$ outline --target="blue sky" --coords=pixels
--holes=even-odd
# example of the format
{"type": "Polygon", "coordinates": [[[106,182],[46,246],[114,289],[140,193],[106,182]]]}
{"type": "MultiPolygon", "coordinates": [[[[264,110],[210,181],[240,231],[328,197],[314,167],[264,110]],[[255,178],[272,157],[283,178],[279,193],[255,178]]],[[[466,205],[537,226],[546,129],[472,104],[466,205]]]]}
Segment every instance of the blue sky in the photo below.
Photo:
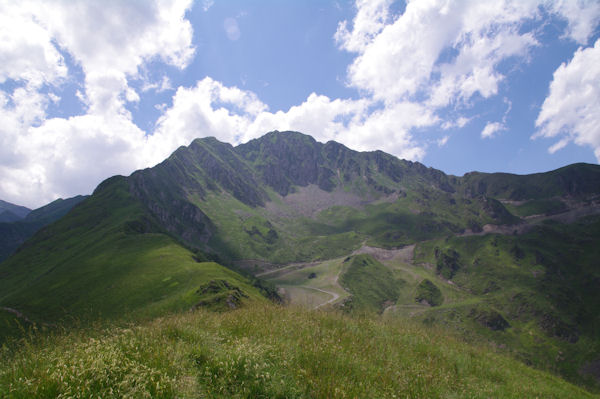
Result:
{"type": "Polygon", "coordinates": [[[528,173],[551,170],[574,162],[598,163],[600,156],[600,3],[596,1],[498,0],[490,3],[473,0],[362,1],[170,1],[53,1],[0,2],[0,145],[0,199],[35,208],[57,198],[89,193],[105,178],[152,166],[197,137],[212,136],[235,145],[274,130],[299,130],[321,141],[336,140],[356,150],[382,150],[459,176],[470,171],[528,173]]]}

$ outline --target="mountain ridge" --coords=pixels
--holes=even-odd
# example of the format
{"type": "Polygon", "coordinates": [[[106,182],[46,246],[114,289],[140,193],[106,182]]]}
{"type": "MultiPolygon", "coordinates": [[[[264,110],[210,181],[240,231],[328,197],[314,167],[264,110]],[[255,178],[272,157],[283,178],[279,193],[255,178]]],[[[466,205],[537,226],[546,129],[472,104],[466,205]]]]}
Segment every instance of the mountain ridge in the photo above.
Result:
{"type": "Polygon", "coordinates": [[[73,207],[88,197],[79,195],[71,198],[65,199],[60,198],[39,208],[33,210],[29,210],[24,218],[18,218],[8,221],[0,222],[0,262],[7,258],[11,254],[30,237],[36,232],[45,226],[59,219],[63,216],[73,207]]]}
{"type": "Polygon", "coordinates": [[[157,166],[137,171],[128,176],[113,176],[100,184],[93,193],[60,219],[37,232],[11,257],[0,264],[0,307],[15,309],[37,323],[51,323],[71,317],[90,318],[149,317],[206,306],[221,309],[278,298],[273,284],[283,284],[292,292],[323,297],[328,292],[345,293],[326,304],[347,312],[366,309],[385,314],[393,307],[423,322],[450,325],[495,342],[507,343],[521,358],[581,383],[575,368],[595,358],[597,341],[590,333],[597,320],[589,309],[598,299],[584,281],[597,278],[593,255],[579,257],[577,268],[547,260],[554,257],[569,262],[562,252],[589,252],[591,244],[586,235],[599,236],[600,190],[600,165],[579,164],[536,175],[486,174],[477,172],[458,177],[378,151],[356,152],[336,142],[320,143],[310,136],[295,132],[273,132],[235,147],[212,138],[195,139],[188,147],[182,146],[157,166]],[[413,248],[408,259],[388,262],[357,255],[364,247],[393,253],[398,248],[413,248]],[[554,358],[537,353],[527,330],[549,348],[568,352],[574,367],[561,367],[554,358]],[[565,224],[556,217],[583,210],[588,220],[565,224]],[[252,277],[288,265],[270,284],[252,277]],[[572,299],[562,294],[546,298],[544,291],[549,287],[562,293],[580,292],[582,298],[572,299]],[[339,282],[341,291],[324,291],[317,283],[339,282]],[[567,288],[559,288],[563,273],[571,272],[567,288]],[[513,276],[523,277],[518,285],[513,276]],[[552,237],[547,243],[538,237],[552,237]]]}
{"type": "Polygon", "coordinates": [[[1,200],[0,201],[0,222],[13,222],[25,218],[31,209],[23,206],[17,205],[1,200]]]}

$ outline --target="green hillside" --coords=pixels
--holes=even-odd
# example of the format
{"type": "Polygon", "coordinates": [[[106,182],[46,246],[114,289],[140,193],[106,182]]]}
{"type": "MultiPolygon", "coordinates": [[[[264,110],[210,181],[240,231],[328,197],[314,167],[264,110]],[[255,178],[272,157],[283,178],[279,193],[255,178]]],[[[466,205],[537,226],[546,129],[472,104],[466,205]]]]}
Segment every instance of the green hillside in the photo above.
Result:
{"type": "Polygon", "coordinates": [[[387,306],[396,302],[398,298],[401,287],[405,282],[394,277],[393,273],[370,255],[363,254],[355,256],[346,260],[348,264],[340,278],[340,283],[352,296],[341,305],[346,310],[368,310],[380,312],[387,306]]]}
{"type": "Polygon", "coordinates": [[[496,198],[515,200],[542,199],[562,196],[583,197],[591,195],[598,196],[598,189],[600,185],[600,168],[596,165],[580,163],[566,166],[550,172],[525,175],[517,175],[505,173],[494,173],[490,174],[475,172],[466,174],[460,181],[459,187],[466,195],[484,195],[496,198]]]}
{"type": "Polygon", "coordinates": [[[420,314],[418,318],[428,323],[444,325],[458,330],[471,337],[485,337],[505,347],[518,358],[530,364],[559,373],[573,381],[595,385],[591,377],[580,373],[586,364],[596,362],[600,357],[600,316],[598,312],[600,308],[600,269],[598,265],[600,250],[597,245],[600,234],[600,217],[596,216],[571,224],[548,222],[523,235],[517,236],[488,235],[484,236],[456,237],[419,244],[415,252],[415,261],[423,265],[441,265],[449,250],[456,255],[451,261],[456,265],[451,282],[469,294],[465,300],[435,308],[420,314]]]}
{"type": "Polygon", "coordinates": [[[77,397],[230,398],[454,398],[590,398],[597,397],[552,375],[534,370],[508,357],[494,353],[490,348],[465,344],[440,330],[433,330],[411,322],[399,321],[385,323],[370,317],[351,317],[329,312],[311,312],[299,309],[268,306],[255,306],[226,313],[211,313],[203,310],[159,319],[134,326],[110,327],[79,331],[32,341],[20,349],[4,348],[0,353],[0,396],[15,398],[77,397]]]}
{"type": "Polygon", "coordinates": [[[246,278],[214,262],[198,262],[198,256],[183,247],[161,229],[157,223],[129,193],[125,177],[115,177],[104,182],[93,195],[74,209],[65,217],[35,234],[13,257],[0,264],[0,304],[4,307],[16,309],[37,323],[56,324],[64,319],[93,320],[100,316],[112,318],[151,316],[174,310],[186,310],[209,299],[208,305],[219,305],[238,289],[243,293],[232,301],[262,300],[259,292],[246,278]],[[225,280],[230,285],[204,293],[207,283],[225,280]],[[222,299],[214,295],[221,293],[222,299]]]}

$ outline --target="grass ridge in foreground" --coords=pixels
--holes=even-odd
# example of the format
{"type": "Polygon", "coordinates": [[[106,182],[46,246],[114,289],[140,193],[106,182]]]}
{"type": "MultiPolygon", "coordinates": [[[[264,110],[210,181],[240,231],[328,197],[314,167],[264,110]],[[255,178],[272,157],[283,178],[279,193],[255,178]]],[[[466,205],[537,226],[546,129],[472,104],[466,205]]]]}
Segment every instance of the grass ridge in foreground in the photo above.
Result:
{"type": "Polygon", "coordinates": [[[15,398],[69,397],[238,398],[325,398],[365,397],[388,398],[523,398],[527,397],[562,398],[591,398],[595,396],[552,375],[532,369],[508,357],[496,354],[485,348],[466,345],[443,332],[405,321],[383,323],[376,316],[349,316],[333,312],[309,311],[298,308],[257,305],[225,313],[218,313],[202,310],[160,318],[138,326],[80,330],[61,335],[33,338],[16,347],[4,345],[0,354],[0,397],[15,398]]]}

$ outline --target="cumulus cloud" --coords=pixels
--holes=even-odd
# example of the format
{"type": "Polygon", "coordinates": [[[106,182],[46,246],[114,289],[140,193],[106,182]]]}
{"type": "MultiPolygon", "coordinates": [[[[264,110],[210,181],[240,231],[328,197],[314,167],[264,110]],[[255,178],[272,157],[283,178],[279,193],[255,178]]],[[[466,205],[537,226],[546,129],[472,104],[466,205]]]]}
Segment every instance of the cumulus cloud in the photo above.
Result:
{"type": "Polygon", "coordinates": [[[29,85],[38,88],[44,84],[58,84],[62,78],[66,77],[67,69],[62,56],[52,42],[52,35],[46,28],[40,25],[28,11],[15,7],[11,7],[9,3],[1,2],[0,8],[0,84],[9,79],[25,82],[29,85]]]}
{"type": "Polygon", "coordinates": [[[97,115],[82,115],[66,119],[60,118],[49,119],[41,126],[29,129],[17,138],[14,150],[26,163],[17,169],[3,168],[4,177],[0,185],[3,192],[12,192],[20,198],[34,198],[41,194],[53,198],[89,193],[99,182],[111,175],[130,173],[132,166],[139,167],[145,166],[145,160],[140,156],[145,133],[137,128],[126,118],[122,116],[107,118],[97,115]]]}
{"type": "Polygon", "coordinates": [[[202,3],[202,7],[205,12],[209,10],[214,4],[214,0],[203,0],[202,3]]]}
{"type": "Polygon", "coordinates": [[[486,98],[497,94],[499,83],[505,78],[498,70],[498,65],[504,60],[513,57],[526,59],[531,48],[538,45],[534,31],[523,31],[523,25],[540,17],[540,8],[568,23],[565,35],[576,41],[583,42],[592,34],[600,16],[600,6],[594,2],[577,2],[571,1],[555,2],[506,0],[494,2],[468,1],[410,1],[401,15],[389,16],[390,1],[357,2],[358,11],[354,21],[353,30],[349,30],[347,21],[341,22],[335,37],[341,48],[358,54],[348,70],[349,84],[371,94],[376,98],[389,102],[409,98],[414,95],[427,96],[431,107],[442,107],[457,101],[466,101],[476,94],[486,98]]]}
{"type": "Polygon", "coordinates": [[[233,143],[239,142],[242,135],[246,134],[251,123],[257,115],[266,110],[267,106],[261,102],[254,93],[233,87],[228,87],[208,77],[197,83],[194,87],[189,88],[179,87],[173,98],[173,105],[165,111],[158,121],[154,134],[148,138],[147,158],[150,163],[158,162],[179,146],[186,145],[195,138],[213,136],[222,141],[233,143]]]}
{"type": "Polygon", "coordinates": [[[148,62],[156,59],[183,69],[189,63],[194,53],[191,25],[185,18],[185,12],[192,5],[190,1],[125,2],[110,0],[103,3],[58,1],[54,2],[26,1],[15,3],[1,2],[0,10],[0,83],[10,82],[14,89],[0,89],[0,196],[6,200],[29,206],[39,206],[56,198],[90,192],[103,179],[113,174],[129,173],[136,167],[147,166],[143,150],[145,142],[144,133],[132,121],[124,104],[139,101],[139,94],[128,83],[139,76],[139,68],[148,62]],[[49,103],[60,100],[54,92],[68,77],[69,72],[63,56],[66,52],[84,75],[83,89],[76,94],[87,106],[86,114],[72,117],[47,119],[46,111],[49,103]]]}
{"type": "Polygon", "coordinates": [[[321,141],[337,140],[357,150],[371,150],[382,149],[408,159],[421,159],[425,153],[424,148],[415,144],[410,129],[416,126],[421,127],[430,126],[437,122],[437,118],[420,105],[408,102],[374,110],[370,109],[372,102],[367,99],[334,99],[313,93],[302,103],[285,111],[270,112],[266,104],[262,103],[254,93],[234,87],[228,87],[210,78],[205,78],[192,88],[178,88],[173,103],[159,120],[154,134],[148,138],[148,158],[158,162],[179,146],[187,144],[196,137],[214,136],[222,141],[237,144],[258,137],[271,130],[294,130],[309,134],[321,141]]]}
{"type": "MultiPolygon", "coordinates": [[[[392,2],[387,0],[368,1],[356,0],[357,12],[352,22],[344,21],[339,24],[335,37],[339,48],[357,54],[347,71],[348,85],[359,90],[375,101],[381,102],[391,110],[399,103],[415,103],[429,116],[430,123],[436,119],[439,112],[450,107],[455,111],[466,110],[472,107],[472,102],[498,95],[502,83],[506,77],[501,68],[503,61],[527,62],[533,47],[540,46],[537,37],[539,31],[532,27],[547,15],[565,22],[564,37],[582,44],[589,40],[600,20],[600,3],[589,1],[504,0],[491,2],[475,0],[448,1],[444,0],[408,1],[403,12],[395,15],[391,11],[392,2]]],[[[512,106],[508,100],[508,109],[501,122],[488,122],[481,133],[481,138],[490,138],[506,128],[506,118],[512,106]]],[[[462,114],[456,119],[441,122],[442,130],[464,126],[470,120],[462,114]]],[[[404,122],[403,129],[410,131],[420,124],[404,122]]],[[[590,141],[579,136],[579,142],[590,141]]],[[[404,141],[405,145],[415,144],[404,141]]]]}
{"type": "Polygon", "coordinates": [[[384,0],[372,1],[357,0],[357,12],[350,30],[348,21],[341,22],[334,37],[341,49],[356,53],[357,57],[348,68],[348,84],[369,93],[375,98],[387,103],[419,97],[427,98],[428,105],[434,108],[444,107],[453,102],[467,101],[476,94],[484,98],[497,94],[499,83],[505,78],[498,68],[501,62],[512,57],[526,59],[531,48],[538,45],[535,32],[522,29],[524,24],[540,18],[540,9],[567,22],[565,37],[584,43],[594,31],[600,17],[600,6],[597,2],[585,1],[560,1],[556,2],[509,0],[489,2],[475,0],[457,1],[436,0],[428,1],[409,1],[401,15],[390,15],[390,1],[384,0]]]}
{"type": "Polygon", "coordinates": [[[582,45],[586,44],[594,32],[600,20],[600,3],[593,0],[557,0],[546,3],[551,11],[559,15],[563,18],[567,20],[567,28],[564,36],[569,38],[582,45]]]}
{"type": "Polygon", "coordinates": [[[454,128],[462,128],[468,124],[471,120],[471,118],[463,117],[465,116],[461,116],[454,120],[447,120],[441,125],[442,129],[446,130],[454,128]]]}
{"type": "Polygon", "coordinates": [[[134,78],[138,73],[138,68],[146,62],[155,58],[183,69],[191,61],[195,49],[191,45],[192,31],[191,24],[184,19],[186,10],[191,6],[190,0],[143,2],[125,2],[112,0],[100,3],[90,2],[79,3],[75,7],[70,1],[58,2],[35,2],[27,3],[33,17],[50,32],[59,45],[70,53],[83,70],[85,77],[85,97],[90,113],[100,113],[111,114],[124,112],[124,102],[137,99],[128,83],[128,78],[134,78]]]}
{"type": "Polygon", "coordinates": [[[243,138],[243,142],[261,135],[265,132],[276,129],[281,130],[294,130],[304,132],[311,135],[320,141],[337,140],[344,142],[350,135],[347,130],[347,125],[359,123],[366,111],[369,104],[367,100],[333,99],[312,92],[304,102],[285,111],[269,112],[263,112],[258,115],[250,126],[247,133],[243,138]]]}
{"type": "MultiPolygon", "coordinates": [[[[358,150],[382,149],[403,158],[421,160],[428,147],[419,136],[419,130],[439,125],[441,131],[464,127],[472,119],[462,113],[476,101],[498,96],[507,73],[501,67],[507,60],[526,63],[533,47],[538,46],[539,22],[549,14],[565,22],[564,37],[585,46],[599,23],[600,5],[592,1],[500,0],[492,3],[475,0],[444,0],[408,1],[403,11],[397,12],[392,0],[357,0],[355,18],[340,23],[333,39],[341,49],[355,55],[347,70],[347,84],[359,92],[359,98],[333,98],[313,92],[304,101],[285,110],[270,110],[255,93],[221,84],[208,76],[190,87],[174,88],[166,75],[153,82],[147,76],[147,66],[157,61],[182,69],[189,65],[195,53],[190,22],[184,17],[192,5],[191,0],[176,0],[83,2],[27,0],[18,3],[0,2],[0,83],[11,83],[0,90],[0,198],[33,207],[60,197],[90,192],[101,180],[113,174],[127,174],[140,167],[151,166],[196,137],[212,136],[235,144],[255,138],[270,130],[298,130],[312,135],[320,141],[336,140],[358,150]],[[152,132],[143,132],[132,120],[127,104],[136,103],[149,91],[156,92],[174,90],[172,101],[155,106],[161,113],[152,132]],[[85,113],[64,118],[47,118],[48,105],[60,102],[60,86],[77,73],[84,76],[76,95],[85,106],[85,113]],[[442,120],[443,110],[449,110],[453,120],[442,120]]],[[[598,110],[598,77],[589,65],[597,65],[598,42],[593,49],[580,49],[569,63],[557,69],[549,94],[538,117],[538,136],[559,138],[552,152],[572,141],[594,147],[599,158],[600,139],[593,110],[598,110]],[[571,90],[577,90],[581,98],[567,98],[571,90]]],[[[506,128],[506,112],[501,122],[489,122],[482,131],[482,137],[491,137],[506,128]]],[[[237,40],[242,35],[236,19],[230,18],[222,25],[230,40],[237,40]]],[[[441,135],[428,142],[444,146],[451,136],[441,135]]],[[[212,0],[198,3],[206,11],[214,4],[212,0]]]]}
{"type": "Polygon", "coordinates": [[[554,72],[553,79],[550,85],[550,91],[542,106],[536,122],[538,131],[533,137],[559,138],[559,140],[548,149],[552,154],[562,148],[572,141],[579,145],[585,145],[593,148],[596,157],[600,163],[600,68],[600,38],[594,46],[585,49],[581,48],[577,50],[570,62],[564,63],[554,72]]]}
{"type": "Polygon", "coordinates": [[[337,42],[345,49],[352,52],[357,52],[364,51],[368,44],[373,41],[376,36],[379,35],[389,21],[389,7],[392,3],[392,0],[356,0],[357,13],[353,20],[353,28],[349,30],[347,21],[342,21],[339,25],[334,37],[337,42]]]}

